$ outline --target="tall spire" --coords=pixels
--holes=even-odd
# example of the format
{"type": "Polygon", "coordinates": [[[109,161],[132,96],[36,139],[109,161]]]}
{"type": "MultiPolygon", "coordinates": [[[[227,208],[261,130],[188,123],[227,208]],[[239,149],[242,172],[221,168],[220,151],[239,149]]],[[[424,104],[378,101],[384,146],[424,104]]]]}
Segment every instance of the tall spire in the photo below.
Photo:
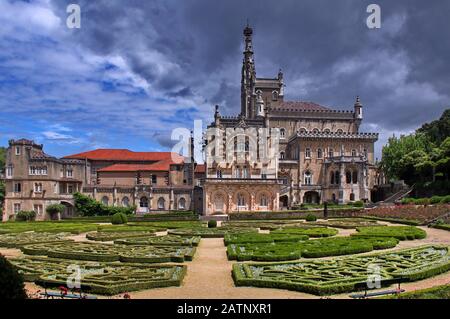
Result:
{"type": "Polygon", "coordinates": [[[244,54],[242,70],[241,87],[241,112],[244,117],[254,117],[255,115],[252,110],[254,109],[252,99],[253,92],[256,75],[254,63],[253,50],[252,40],[253,30],[249,25],[247,20],[247,24],[243,31],[244,39],[244,54]]]}

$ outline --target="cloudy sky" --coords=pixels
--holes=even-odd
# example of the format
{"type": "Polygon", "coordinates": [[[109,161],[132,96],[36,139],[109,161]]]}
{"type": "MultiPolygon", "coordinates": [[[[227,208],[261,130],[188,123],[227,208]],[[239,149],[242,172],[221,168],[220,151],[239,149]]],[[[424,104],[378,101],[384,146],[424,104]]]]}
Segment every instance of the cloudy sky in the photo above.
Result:
{"type": "Polygon", "coordinates": [[[69,0],[0,0],[0,145],[6,146],[9,139],[24,137],[44,143],[47,153],[59,156],[95,148],[129,148],[137,151],[170,149],[172,129],[179,127],[193,128],[193,120],[211,121],[214,104],[220,104],[222,113],[230,115],[238,113],[240,108],[240,72],[242,57],[242,30],[248,18],[254,30],[254,46],[258,77],[274,77],[281,67],[285,74],[287,100],[313,101],[336,109],[351,109],[356,95],[360,95],[364,106],[364,131],[381,133],[376,155],[388,136],[411,132],[422,123],[438,118],[443,110],[450,107],[450,42],[448,17],[450,13],[450,1],[392,0],[387,1],[341,0],[260,0],[256,1],[228,0],[217,1],[205,0],[69,0]],[[380,4],[382,12],[382,29],[368,29],[366,7],[371,3],[380,4]],[[66,8],[72,2],[81,6],[81,29],[68,29],[66,8]]]}

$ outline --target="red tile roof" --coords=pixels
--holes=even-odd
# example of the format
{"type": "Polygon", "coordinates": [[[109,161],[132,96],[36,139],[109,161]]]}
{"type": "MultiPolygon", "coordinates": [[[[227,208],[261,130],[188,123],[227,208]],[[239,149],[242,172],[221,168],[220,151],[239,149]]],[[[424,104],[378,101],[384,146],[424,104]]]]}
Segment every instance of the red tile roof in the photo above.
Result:
{"type": "Polygon", "coordinates": [[[169,171],[170,169],[170,164],[174,163],[170,161],[159,161],[159,162],[152,164],[114,164],[110,166],[108,166],[98,170],[98,172],[126,172],[147,171],[169,171]]]}
{"type": "Polygon", "coordinates": [[[297,101],[283,101],[285,102],[281,102],[279,106],[274,107],[274,109],[282,109],[280,110],[288,109],[292,109],[309,111],[312,110],[312,111],[317,110],[330,110],[329,108],[325,107],[313,102],[297,101]]]}
{"type": "Polygon", "coordinates": [[[195,169],[195,173],[205,173],[206,169],[206,168],[205,164],[198,164],[195,169]]]}
{"type": "Polygon", "coordinates": [[[82,159],[112,161],[152,161],[171,160],[175,162],[180,163],[183,161],[183,157],[178,154],[171,152],[135,152],[125,149],[99,149],[66,156],[63,158],[70,159],[82,159]]]}

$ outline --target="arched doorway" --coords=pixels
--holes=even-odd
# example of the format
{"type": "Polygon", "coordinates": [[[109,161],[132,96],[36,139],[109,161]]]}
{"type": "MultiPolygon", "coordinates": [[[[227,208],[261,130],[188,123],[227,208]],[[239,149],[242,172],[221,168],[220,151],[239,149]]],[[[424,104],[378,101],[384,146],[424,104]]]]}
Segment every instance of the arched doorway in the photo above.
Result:
{"type": "Polygon", "coordinates": [[[57,216],[57,214],[53,215],[50,216],[51,220],[56,220],[68,218],[73,218],[74,216],[74,206],[70,203],[65,201],[61,201],[61,204],[65,206],[65,208],[61,216],[57,216]]]}
{"type": "Polygon", "coordinates": [[[313,191],[306,191],[303,198],[303,203],[310,204],[319,204],[320,202],[320,197],[318,193],[319,192],[313,191]]]}
{"type": "Polygon", "coordinates": [[[289,200],[288,195],[284,195],[282,196],[281,196],[279,200],[280,204],[280,208],[287,208],[289,204],[289,200]]]}

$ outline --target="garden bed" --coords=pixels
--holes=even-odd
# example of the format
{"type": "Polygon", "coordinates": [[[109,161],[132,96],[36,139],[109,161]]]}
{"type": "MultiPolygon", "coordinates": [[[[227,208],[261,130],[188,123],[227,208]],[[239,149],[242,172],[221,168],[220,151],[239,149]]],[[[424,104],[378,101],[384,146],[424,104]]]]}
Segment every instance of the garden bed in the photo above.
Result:
{"type": "Polygon", "coordinates": [[[53,258],[107,262],[121,261],[125,262],[150,263],[169,262],[182,262],[192,260],[196,250],[194,247],[180,246],[141,246],[119,245],[113,245],[85,242],[67,242],[61,243],[36,244],[23,246],[21,249],[26,255],[32,255],[47,256],[53,258]]]}
{"type": "Polygon", "coordinates": [[[367,252],[374,250],[392,248],[396,246],[399,241],[394,238],[367,238],[345,237],[338,237],[336,238],[328,238],[297,242],[251,243],[233,244],[227,245],[227,253],[228,259],[232,260],[245,261],[249,260],[258,261],[282,261],[293,260],[303,258],[315,258],[353,254],[367,252]]]}
{"type": "Polygon", "coordinates": [[[301,235],[306,235],[313,238],[328,237],[334,236],[338,234],[338,230],[332,228],[322,227],[309,227],[311,228],[296,227],[290,228],[292,227],[285,227],[287,228],[283,228],[271,231],[271,234],[289,234],[294,235],[292,234],[301,235]]]}
{"type": "Polygon", "coordinates": [[[392,237],[396,238],[400,240],[407,240],[422,239],[426,238],[426,232],[419,228],[412,226],[392,226],[388,227],[384,226],[374,226],[370,227],[357,227],[357,233],[351,234],[351,236],[358,237],[392,237]]]}
{"type": "Polygon", "coordinates": [[[70,236],[70,233],[41,233],[27,232],[25,233],[16,233],[4,234],[0,235],[0,247],[13,248],[20,248],[25,245],[32,244],[44,243],[63,242],[70,242],[70,240],[65,237],[70,236]]]}
{"type": "Polygon", "coordinates": [[[199,236],[203,238],[221,238],[225,236],[225,234],[244,233],[257,233],[259,229],[255,228],[232,228],[226,227],[208,228],[193,228],[179,229],[169,230],[168,233],[173,235],[186,236],[199,236]]]}
{"type": "Polygon", "coordinates": [[[73,274],[73,267],[76,266],[80,267],[81,273],[81,289],[85,292],[104,295],[112,295],[127,292],[155,288],[174,286],[180,286],[187,270],[186,266],[180,265],[158,265],[136,264],[112,263],[90,262],[75,260],[64,260],[41,257],[28,257],[9,260],[24,277],[25,281],[35,282],[40,285],[47,287],[56,286],[65,286],[73,274]]]}
{"type": "Polygon", "coordinates": [[[128,245],[141,245],[145,246],[149,245],[168,246],[198,246],[199,242],[200,242],[201,238],[200,236],[196,236],[188,237],[190,236],[185,236],[165,235],[167,236],[147,237],[142,237],[126,238],[118,239],[114,241],[115,244],[128,245]]]}
{"type": "Polygon", "coordinates": [[[296,262],[272,263],[237,263],[233,265],[232,275],[236,286],[250,286],[270,288],[276,288],[294,290],[317,295],[328,295],[354,291],[367,284],[369,266],[379,267],[379,272],[382,286],[388,285],[394,281],[415,281],[431,277],[450,270],[450,257],[448,247],[440,246],[422,246],[424,247],[387,252],[381,252],[365,256],[342,257],[325,260],[303,260],[296,262]]]}
{"type": "Polygon", "coordinates": [[[87,239],[97,241],[113,241],[117,239],[125,238],[140,237],[155,236],[155,232],[145,231],[127,231],[117,232],[109,231],[105,232],[101,231],[103,232],[97,232],[87,233],[86,236],[87,239]]]}

